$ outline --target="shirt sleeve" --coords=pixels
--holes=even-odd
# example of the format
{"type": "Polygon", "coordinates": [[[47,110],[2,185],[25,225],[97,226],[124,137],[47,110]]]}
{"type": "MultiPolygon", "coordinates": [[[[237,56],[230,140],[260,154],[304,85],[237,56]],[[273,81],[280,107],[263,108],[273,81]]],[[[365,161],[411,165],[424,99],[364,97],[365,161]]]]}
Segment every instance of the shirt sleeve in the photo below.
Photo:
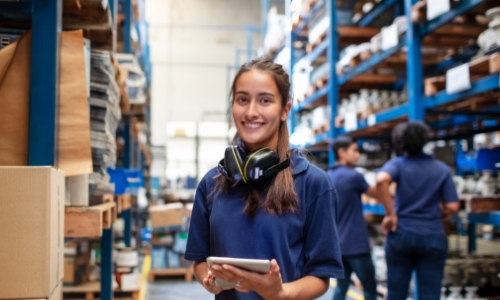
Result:
{"type": "Polygon", "coordinates": [[[362,174],[356,172],[356,176],[355,178],[357,191],[361,194],[366,192],[369,188],[369,184],[366,181],[362,174]]]}
{"type": "Polygon", "coordinates": [[[396,159],[392,159],[387,162],[384,165],[380,170],[380,172],[384,172],[388,173],[391,177],[392,181],[397,182],[399,181],[399,170],[396,159]]]}
{"type": "Polygon", "coordinates": [[[190,224],[185,259],[192,261],[206,261],[206,258],[210,256],[210,241],[209,237],[210,232],[209,211],[207,204],[205,185],[205,181],[203,180],[198,187],[196,192],[190,224]]]}
{"type": "Polygon", "coordinates": [[[453,181],[452,177],[450,173],[448,173],[443,183],[442,190],[442,201],[445,203],[458,202],[459,200],[455,185],[453,181]]]}
{"type": "Polygon", "coordinates": [[[337,230],[337,198],[336,191],[332,188],[317,198],[309,207],[306,218],[304,251],[305,259],[305,263],[303,276],[313,276],[323,278],[343,278],[344,274],[337,230]]]}

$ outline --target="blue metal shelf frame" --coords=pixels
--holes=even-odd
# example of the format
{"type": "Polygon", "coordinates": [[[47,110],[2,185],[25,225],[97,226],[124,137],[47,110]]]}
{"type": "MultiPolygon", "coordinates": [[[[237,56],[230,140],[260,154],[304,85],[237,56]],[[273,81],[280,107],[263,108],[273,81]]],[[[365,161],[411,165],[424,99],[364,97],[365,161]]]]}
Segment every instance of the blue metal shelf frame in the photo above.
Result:
{"type": "Polygon", "coordinates": [[[453,94],[449,95],[444,91],[432,96],[426,97],[423,102],[424,102],[425,108],[432,108],[438,106],[443,105],[466,98],[474,96],[478,94],[494,90],[500,88],[500,74],[494,74],[471,83],[471,88],[463,92],[453,94]]]}
{"type": "Polygon", "coordinates": [[[348,82],[355,77],[368,71],[378,64],[382,62],[399,51],[405,44],[405,40],[401,40],[398,45],[392,48],[385,51],[381,52],[375,54],[367,60],[364,61],[356,67],[354,68],[344,75],[338,78],[338,85],[342,85],[348,82]]]}
{"type": "Polygon", "coordinates": [[[420,31],[420,35],[423,36],[427,35],[436,29],[442,26],[451,21],[456,17],[461,15],[478,5],[484,2],[486,0],[462,0],[447,12],[432,20],[421,25],[420,31]]]}
{"type": "Polygon", "coordinates": [[[32,18],[31,64],[30,79],[29,130],[29,151],[28,162],[30,166],[57,166],[58,110],[59,95],[58,91],[59,79],[59,56],[62,13],[62,0],[38,0],[32,2],[33,7],[32,18]]]}
{"type": "Polygon", "coordinates": [[[356,23],[357,26],[366,27],[364,26],[369,26],[373,21],[379,17],[386,11],[391,7],[395,5],[399,0],[384,0],[378,4],[370,11],[366,14],[359,20],[356,23]]]}
{"type": "MultiPolygon", "coordinates": [[[[336,28],[337,23],[336,12],[336,1],[327,1],[327,8],[329,15],[331,24],[336,26],[330,26],[329,28],[327,41],[329,42],[327,51],[328,61],[333,62],[338,61],[338,34],[336,28]]],[[[331,62],[329,71],[328,90],[328,104],[331,112],[330,116],[336,116],[337,112],[339,92],[339,88],[335,64],[331,62]]],[[[333,141],[335,137],[335,118],[331,117],[328,135],[328,157],[329,165],[333,166],[335,162],[334,152],[332,146],[333,141]]]]}

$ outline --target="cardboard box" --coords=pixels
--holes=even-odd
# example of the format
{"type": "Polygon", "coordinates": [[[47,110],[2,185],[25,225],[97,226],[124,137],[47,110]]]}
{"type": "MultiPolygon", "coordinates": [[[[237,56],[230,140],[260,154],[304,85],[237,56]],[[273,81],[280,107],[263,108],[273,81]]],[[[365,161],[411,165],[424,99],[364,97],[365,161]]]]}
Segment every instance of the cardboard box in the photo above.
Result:
{"type": "Polygon", "coordinates": [[[84,174],[82,175],[70,176],[66,177],[66,206],[89,206],[89,174],[84,174]]]}
{"type": "MultiPolygon", "coordinates": [[[[61,281],[54,290],[51,296],[47,298],[29,299],[29,300],[63,300],[62,289],[62,287],[63,285],[61,281]]],[[[22,299],[16,299],[19,300],[24,300],[22,299]]],[[[24,299],[27,300],[28,300],[28,299],[24,299]]]]}
{"type": "Polygon", "coordinates": [[[154,206],[150,207],[149,210],[152,226],[154,228],[162,228],[174,226],[182,226],[184,217],[184,205],[181,203],[172,203],[170,204],[154,206]]]}
{"type": "Polygon", "coordinates": [[[185,206],[185,215],[187,218],[191,218],[193,207],[193,203],[187,203],[185,206]]]}
{"type": "Polygon", "coordinates": [[[0,299],[17,299],[28,298],[35,299],[51,297],[59,283],[63,280],[64,268],[64,248],[65,180],[63,172],[50,167],[0,167],[0,210],[2,214],[0,221],[0,299]]]}

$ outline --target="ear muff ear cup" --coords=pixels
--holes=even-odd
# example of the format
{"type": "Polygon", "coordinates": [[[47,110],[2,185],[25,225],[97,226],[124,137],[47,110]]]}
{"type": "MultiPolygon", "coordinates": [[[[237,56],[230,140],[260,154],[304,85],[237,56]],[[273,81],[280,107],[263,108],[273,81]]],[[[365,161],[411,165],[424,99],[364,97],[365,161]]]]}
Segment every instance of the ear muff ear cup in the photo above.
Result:
{"type": "Polygon", "coordinates": [[[239,151],[237,146],[231,146],[226,149],[224,159],[224,167],[229,177],[235,180],[243,180],[247,184],[247,180],[243,172],[244,162],[239,151]]]}
{"type": "Polygon", "coordinates": [[[247,157],[243,171],[245,176],[248,181],[256,182],[260,182],[267,178],[266,171],[272,167],[280,163],[280,159],[277,153],[273,151],[268,148],[262,148],[252,153],[252,154],[247,157]]]}

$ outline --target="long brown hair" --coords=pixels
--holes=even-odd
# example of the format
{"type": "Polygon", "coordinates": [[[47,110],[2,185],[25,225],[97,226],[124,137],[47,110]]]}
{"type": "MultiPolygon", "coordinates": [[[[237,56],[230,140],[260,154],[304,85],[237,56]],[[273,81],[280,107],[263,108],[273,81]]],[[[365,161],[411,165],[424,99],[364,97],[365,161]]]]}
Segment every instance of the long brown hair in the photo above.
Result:
{"type": "MultiPolygon", "coordinates": [[[[291,166],[276,175],[269,184],[262,186],[257,186],[250,183],[247,186],[246,192],[247,203],[243,211],[253,217],[261,206],[264,212],[282,214],[286,212],[298,212],[298,201],[293,179],[291,166]],[[261,198],[265,198],[264,202],[261,205],[261,198]]],[[[272,76],[278,88],[282,101],[281,100],[282,110],[286,107],[287,103],[292,101],[290,90],[290,82],[288,74],[284,71],[283,67],[266,58],[258,58],[241,66],[232,83],[230,95],[230,111],[234,103],[234,98],[236,83],[240,76],[245,73],[252,70],[260,70],[266,72],[272,76]]],[[[281,122],[279,127],[277,152],[281,161],[286,160],[289,155],[290,149],[288,128],[286,122],[281,122]]],[[[230,181],[222,174],[218,174],[215,178],[217,183],[209,197],[213,197],[217,194],[224,194],[237,184],[230,181]]],[[[240,138],[237,134],[232,144],[234,144],[240,138]]]]}

